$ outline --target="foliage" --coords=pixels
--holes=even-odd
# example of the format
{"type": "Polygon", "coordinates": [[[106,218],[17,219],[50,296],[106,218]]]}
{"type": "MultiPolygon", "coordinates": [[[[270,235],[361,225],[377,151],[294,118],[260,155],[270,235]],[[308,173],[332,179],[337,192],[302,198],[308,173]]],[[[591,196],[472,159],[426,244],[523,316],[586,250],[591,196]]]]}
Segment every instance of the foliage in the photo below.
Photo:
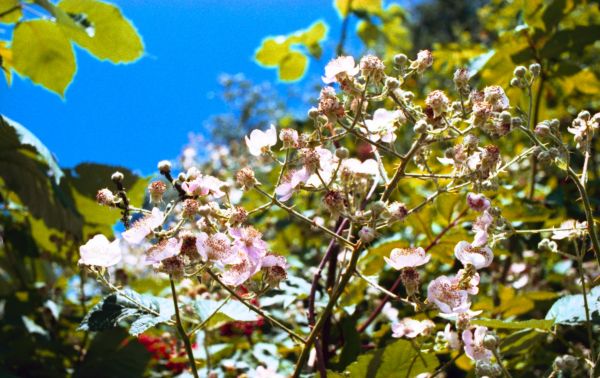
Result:
{"type": "Polygon", "coordinates": [[[17,0],[8,0],[0,2],[1,23],[14,24],[11,41],[0,41],[0,64],[10,85],[12,71],[17,73],[46,88],[64,97],[67,87],[72,81],[76,71],[76,61],[73,49],[74,44],[86,50],[100,60],[107,60],[113,63],[127,63],[135,61],[141,57],[144,50],[141,38],[132,24],[122,14],[117,6],[97,0],[62,0],[57,5],[48,0],[37,0],[30,3],[17,0]],[[37,7],[48,13],[52,18],[31,19],[26,13],[38,15],[37,7]]]}

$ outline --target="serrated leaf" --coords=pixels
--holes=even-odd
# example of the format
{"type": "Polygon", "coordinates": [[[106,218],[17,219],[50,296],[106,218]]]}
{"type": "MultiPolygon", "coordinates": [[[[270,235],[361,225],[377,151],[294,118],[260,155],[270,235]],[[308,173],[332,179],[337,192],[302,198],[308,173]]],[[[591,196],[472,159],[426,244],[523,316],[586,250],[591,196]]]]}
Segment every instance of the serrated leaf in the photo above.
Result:
{"type": "Polygon", "coordinates": [[[63,96],[66,89],[72,80],[76,71],[76,64],[72,46],[69,40],[58,25],[48,20],[30,20],[18,24],[14,29],[12,45],[13,59],[13,68],[22,75],[52,91],[63,96]]]}
{"type": "Polygon", "coordinates": [[[130,335],[137,336],[157,324],[169,321],[175,312],[172,302],[166,299],[147,295],[142,295],[130,289],[125,289],[118,293],[113,293],[107,296],[92,308],[84,318],[78,330],[95,331],[102,331],[107,329],[116,327],[122,322],[126,320],[131,321],[131,325],[129,331],[130,335]]]}
{"type": "MultiPolygon", "coordinates": [[[[552,306],[544,319],[553,319],[555,323],[567,325],[578,325],[586,322],[586,318],[584,302],[584,298],[582,294],[578,294],[574,295],[567,295],[557,300],[552,306]]],[[[600,319],[600,286],[597,286],[586,295],[590,312],[589,316],[593,322],[598,323],[600,319]]]]}
{"type": "Polygon", "coordinates": [[[308,59],[305,55],[301,53],[296,51],[292,51],[285,56],[281,61],[279,65],[279,79],[282,81],[296,81],[302,78],[307,68],[308,64],[308,59]]]}
{"type": "Polygon", "coordinates": [[[10,24],[18,22],[21,18],[23,16],[21,4],[18,0],[0,0],[0,14],[4,14],[4,16],[0,17],[0,23],[6,23],[10,24]]]}
{"type": "Polygon", "coordinates": [[[132,62],[140,58],[144,51],[142,39],[131,22],[125,18],[117,6],[94,0],[64,0],[57,4],[59,8],[67,13],[73,18],[80,21],[85,27],[74,28],[67,25],[62,29],[73,41],[96,57],[101,60],[108,60],[114,63],[127,63],[132,62]]]}

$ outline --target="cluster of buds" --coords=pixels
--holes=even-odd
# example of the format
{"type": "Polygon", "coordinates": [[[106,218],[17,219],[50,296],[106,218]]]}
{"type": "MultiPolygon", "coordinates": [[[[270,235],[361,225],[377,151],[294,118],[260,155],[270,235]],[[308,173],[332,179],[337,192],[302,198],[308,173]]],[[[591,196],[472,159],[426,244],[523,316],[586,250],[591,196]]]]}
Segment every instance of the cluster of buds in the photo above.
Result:
{"type": "Polygon", "coordinates": [[[513,77],[510,82],[511,86],[520,88],[522,89],[530,87],[535,79],[540,76],[541,72],[541,65],[537,63],[532,63],[527,70],[527,68],[523,66],[518,66],[514,69],[513,73],[513,77]]]}

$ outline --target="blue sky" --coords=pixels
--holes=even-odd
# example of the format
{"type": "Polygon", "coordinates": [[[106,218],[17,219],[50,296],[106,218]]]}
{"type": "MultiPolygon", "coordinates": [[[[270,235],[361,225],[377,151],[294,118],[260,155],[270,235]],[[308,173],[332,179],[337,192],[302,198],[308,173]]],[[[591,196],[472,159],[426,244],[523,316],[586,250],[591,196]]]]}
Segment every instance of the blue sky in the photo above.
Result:
{"type": "Polygon", "coordinates": [[[218,74],[243,72],[249,78],[257,82],[277,80],[275,71],[262,68],[253,62],[254,51],[264,37],[271,35],[286,34],[308,26],[317,19],[324,19],[331,27],[323,61],[310,67],[312,75],[318,74],[326,61],[331,58],[340,28],[340,21],[330,0],[201,0],[113,0],[137,28],[145,42],[146,56],[134,64],[116,66],[106,62],[97,61],[82,50],[77,51],[78,71],[66,94],[65,100],[22,78],[16,77],[11,88],[0,83],[0,112],[29,128],[54,152],[62,166],[71,167],[81,162],[88,161],[127,166],[150,174],[158,160],[176,157],[187,140],[188,132],[202,133],[203,120],[226,109],[218,97],[211,98],[210,94],[220,90],[217,81],[218,74]]]}

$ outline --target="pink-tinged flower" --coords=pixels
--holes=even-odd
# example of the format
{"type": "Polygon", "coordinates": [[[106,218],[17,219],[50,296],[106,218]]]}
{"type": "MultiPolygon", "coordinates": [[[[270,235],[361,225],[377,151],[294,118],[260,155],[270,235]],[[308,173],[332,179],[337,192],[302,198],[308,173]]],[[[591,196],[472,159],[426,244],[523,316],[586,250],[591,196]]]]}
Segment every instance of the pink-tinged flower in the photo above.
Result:
{"type": "Polygon", "coordinates": [[[487,361],[491,359],[492,355],[492,351],[486,349],[483,345],[483,341],[487,333],[487,327],[480,326],[476,326],[473,330],[465,330],[462,334],[462,338],[464,345],[465,354],[471,359],[476,361],[481,360],[487,361]]]}
{"type": "Polygon", "coordinates": [[[394,248],[390,254],[390,258],[384,256],[384,260],[396,270],[400,270],[407,267],[415,267],[423,265],[430,261],[431,255],[426,254],[426,252],[423,248],[420,247],[416,248],[394,248]]]}
{"type": "Polygon", "coordinates": [[[343,161],[343,168],[349,172],[356,175],[371,176],[379,177],[379,169],[378,165],[376,161],[372,159],[368,159],[363,162],[355,158],[351,158],[343,161]]]}
{"type": "Polygon", "coordinates": [[[470,307],[471,304],[468,299],[468,294],[466,290],[459,289],[452,279],[446,276],[441,276],[430,282],[427,291],[428,293],[427,298],[429,302],[433,303],[444,313],[459,313],[467,311],[470,307]]]}
{"type": "MultiPolygon", "coordinates": [[[[479,290],[478,286],[480,281],[480,276],[476,271],[465,285],[467,286],[462,288],[467,291],[468,294],[474,295],[478,294],[479,290]]],[[[467,270],[461,269],[457,273],[457,274],[453,279],[452,277],[452,281],[458,288],[461,281],[462,281],[465,274],[467,270]]]]}
{"type": "Polygon", "coordinates": [[[307,182],[310,177],[310,172],[303,166],[301,169],[293,171],[288,177],[286,177],[280,185],[276,187],[275,192],[278,197],[279,201],[286,201],[290,199],[296,189],[303,184],[307,182]]]}
{"type": "Polygon", "coordinates": [[[178,255],[181,249],[182,241],[175,238],[171,238],[167,239],[164,239],[159,242],[151,247],[146,253],[146,263],[151,264],[157,264],[164,260],[174,256],[178,255]]]}
{"type": "Polygon", "coordinates": [[[163,213],[156,207],[152,209],[151,214],[145,216],[141,219],[135,222],[130,229],[122,233],[123,239],[130,244],[137,245],[141,243],[152,231],[163,223],[164,217],[163,213]]]}
{"type": "Polygon", "coordinates": [[[122,256],[119,238],[111,242],[102,234],[96,235],[85,244],[80,247],[80,257],[79,264],[92,266],[109,267],[115,265],[121,261],[122,256]]]}
{"type": "Polygon", "coordinates": [[[505,93],[503,88],[499,86],[489,86],[484,89],[484,101],[490,104],[493,110],[498,112],[504,110],[508,109],[509,105],[509,100],[505,93]]]}
{"type": "Polygon", "coordinates": [[[561,223],[559,230],[553,231],[552,239],[556,240],[569,239],[573,239],[578,238],[586,234],[587,230],[587,222],[578,222],[575,220],[568,220],[561,223]]]}
{"type": "Polygon", "coordinates": [[[451,330],[451,325],[448,323],[445,328],[443,333],[443,337],[444,339],[447,343],[449,348],[455,350],[456,350],[460,349],[461,343],[460,339],[457,332],[451,330]]]}
{"type": "Polygon", "coordinates": [[[264,272],[264,280],[272,286],[277,287],[279,283],[287,278],[287,270],[288,266],[285,258],[282,256],[272,254],[268,254],[262,258],[260,264],[264,272]]]}
{"type": "Polygon", "coordinates": [[[480,212],[486,210],[490,207],[490,203],[489,198],[488,200],[484,194],[467,193],[467,203],[469,207],[473,210],[480,212]]]}
{"type": "Polygon", "coordinates": [[[277,132],[275,126],[271,125],[267,131],[263,131],[256,129],[251,132],[249,138],[247,135],[245,138],[246,144],[248,148],[250,153],[255,156],[259,156],[264,153],[267,153],[273,145],[274,146],[277,142],[277,132]]]}
{"type": "Polygon", "coordinates": [[[479,247],[474,246],[470,243],[465,241],[461,241],[456,245],[454,250],[455,256],[462,264],[466,266],[469,264],[473,265],[474,268],[478,270],[487,267],[492,263],[493,259],[493,253],[491,249],[487,246],[479,247]]]}
{"type": "Polygon", "coordinates": [[[246,227],[230,228],[229,233],[234,239],[234,245],[246,253],[253,265],[260,265],[261,259],[266,255],[267,249],[267,243],[262,238],[262,234],[254,228],[250,226],[246,227]]]}
{"type": "Polygon", "coordinates": [[[238,263],[240,260],[232,248],[231,241],[227,235],[221,232],[210,235],[203,232],[196,237],[196,247],[203,261],[215,261],[224,265],[238,263]]]}
{"type": "Polygon", "coordinates": [[[238,263],[232,265],[228,265],[226,270],[222,274],[222,281],[229,286],[238,286],[242,284],[252,277],[260,268],[260,264],[252,262],[246,252],[242,249],[236,246],[235,245],[234,249],[239,261],[238,263]]]}
{"type": "Polygon", "coordinates": [[[488,211],[484,211],[476,220],[473,226],[473,229],[476,233],[474,237],[474,241],[470,244],[474,247],[481,247],[487,244],[489,237],[488,231],[490,227],[494,220],[492,215],[488,211]]]}
{"type": "Polygon", "coordinates": [[[341,83],[349,77],[352,77],[359,73],[359,67],[352,56],[341,56],[332,60],[326,65],[325,70],[325,74],[322,78],[324,83],[329,84],[336,82],[341,83]]]}
{"type": "Polygon", "coordinates": [[[392,332],[392,337],[396,338],[400,338],[404,337],[409,338],[414,338],[420,335],[428,334],[431,330],[435,328],[435,324],[431,320],[427,319],[421,321],[410,318],[404,318],[399,322],[393,323],[391,328],[393,333],[392,332]]]}
{"type": "Polygon", "coordinates": [[[195,177],[190,181],[187,181],[182,184],[182,189],[190,196],[204,196],[211,195],[216,198],[222,197],[225,193],[221,189],[225,184],[224,182],[212,176],[205,176],[199,175],[195,177]]]}
{"type": "Polygon", "coordinates": [[[396,131],[395,122],[398,121],[403,123],[406,119],[401,111],[391,111],[381,108],[375,111],[373,115],[373,119],[369,119],[365,120],[365,125],[368,131],[369,139],[375,142],[380,140],[386,143],[391,143],[395,141],[397,137],[395,131],[396,131]]]}

